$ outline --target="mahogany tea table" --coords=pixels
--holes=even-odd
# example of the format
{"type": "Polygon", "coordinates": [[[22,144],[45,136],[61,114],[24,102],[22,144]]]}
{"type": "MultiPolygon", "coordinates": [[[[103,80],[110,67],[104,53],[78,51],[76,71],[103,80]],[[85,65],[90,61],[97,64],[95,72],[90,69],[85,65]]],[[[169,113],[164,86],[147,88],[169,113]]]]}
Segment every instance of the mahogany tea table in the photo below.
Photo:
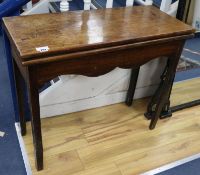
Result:
{"type": "Polygon", "coordinates": [[[18,102],[20,117],[21,131],[22,135],[26,135],[26,126],[23,106],[24,102],[23,86],[20,81],[25,80],[29,93],[29,103],[31,111],[31,121],[37,171],[43,169],[43,152],[40,115],[39,96],[38,90],[48,81],[60,75],[69,74],[75,74],[89,76],[93,77],[102,75],[118,67],[127,69],[132,68],[132,74],[136,74],[131,79],[126,101],[127,105],[131,105],[137,79],[136,79],[140,66],[158,57],[167,57],[168,61],[165,69],[161,77],[161,82],[159,87],[148,105],[146,115],[151,120],[149,128],[154,129],[158,119],[164,114],[170,114],[170,109],[169,100],[176,69],[183,46],[186,39],[193,37],[194,33],[194,29],[187,25],[151,6],[140,6],[136,7],[119,8],[84,11],[69,12],[56,14],[46,14],[3,18],[3,25],[5,32],[10,42],[18,102]]]}

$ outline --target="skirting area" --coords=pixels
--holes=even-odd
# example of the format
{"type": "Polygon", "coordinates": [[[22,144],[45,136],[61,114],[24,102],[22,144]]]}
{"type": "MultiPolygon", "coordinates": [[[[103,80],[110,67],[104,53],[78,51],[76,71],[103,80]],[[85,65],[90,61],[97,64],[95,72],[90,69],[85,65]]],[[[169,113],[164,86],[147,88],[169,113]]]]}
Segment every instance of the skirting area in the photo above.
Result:
{"type": "MultiPolygon", "coordinates": [[[[34,165],[34,158],[31,131],[30,122],[28,124],[28,132],[24,139],[25,145],[28,155],[33,174],[36,175],[41,175],[45,174],[52,175],[64,174],[77,175],[137,175],[195,154],[200,153],[200,106],[198,106],[174,113],[172,118],[159,121],[155,130],[148,130],[149,122],[143,116],[146,106],[147,99],[137,100],[132,107],[126,107],[123,103],[95,109],[70,114],[57,117],[42,119],[42,128],[44,152],[44,171],[37,172],[34,165]]],[[[200,98],[200,93],[198,93],[200,88],[200,83],[199,79],[194,79],[184,82],[176,83],[173,90],[172,99],[172,105],[178,104],[200,98]]]]}

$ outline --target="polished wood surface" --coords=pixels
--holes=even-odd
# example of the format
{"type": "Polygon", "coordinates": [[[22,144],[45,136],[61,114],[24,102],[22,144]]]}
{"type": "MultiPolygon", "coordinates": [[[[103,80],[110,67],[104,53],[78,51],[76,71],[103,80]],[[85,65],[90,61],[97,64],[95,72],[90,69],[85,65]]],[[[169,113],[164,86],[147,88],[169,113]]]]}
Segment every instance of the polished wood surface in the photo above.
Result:
{"type": "MultiPolygon", "coordinates": [[[[95,109],[49,118],[42,119],[42,126],[44,145],[44,170],[39,172],[35,169],[34,162],[34,151],[32,143],[31,126],[29,121],[27,128],[27,134],[24,138],[25,145],[28,155],[33,173],[33,175],[56,175],[60,174],[81,175],[137,175],[180,159],[196,154],[200,152],[200,136],[199,131],[200,127],[200,108],[199,106],[174,113],[172,118],[160,121],[155,130],[149,132],[147,129],[148,121],[144,119],[143,114],[147,100],[136,100],[133,107],[129,108],[125,107],[123,103],[95,109]]],[[[190,101],[200,97],[199,88],[200,90],[200,78],[174,84],[171,99],[172,106],[176,105],[180,102],[190,101]]]]}
{"type": "Polygon", "coordinates": [[[95,49],[121,45],[164,38],[190,34],[193,33],[193,29],[189,26],[162,12],[155,7],[151,6],[140,6],[136,7],[118,8],[110,9],[106,9],[87,11],[70,12],[59,14],[48,14],[28,16],[23,16],[12,18],[4,18],[3,21],[13,42],[17,49],[16,50],[23,64],[29,64],[39,56],[41,57],[33,63],[37,64],[44,59],[40,56],[55,55],[66,53],[71,53],[79,51],[95,49]],[[40,53],[35,48],[46,46],[49,46],[49,51],[40,53]]]}

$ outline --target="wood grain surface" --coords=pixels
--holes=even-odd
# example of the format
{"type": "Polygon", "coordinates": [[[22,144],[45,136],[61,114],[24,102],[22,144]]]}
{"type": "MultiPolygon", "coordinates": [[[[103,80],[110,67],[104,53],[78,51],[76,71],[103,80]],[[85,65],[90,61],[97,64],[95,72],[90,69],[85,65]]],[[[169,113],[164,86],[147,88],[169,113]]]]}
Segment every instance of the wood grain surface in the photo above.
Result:
{"type": "Polygon", "coordinates": [[[191,34],[194,30],[189,26],[164,13],[152,6],[141,6],[137,7],[132,7],[108,9],[104,9],[88,11],[69,12],[60,14],[47,14],[4,18],[3,20],[7,31],[17,49],[17,53],[22,59],[22,63],[33,59],[33,57],[44,56],[61,53],[71,53],[77,51],[89,50],[104,47],[118,46],[121,45],[168,37],[172,37],[191,34]],[[47,46],[49,47],[49,51],[40,53],[35,48],[47,46]]]}
{"type": "MultiPolygon", "coordinates": [[[[147,130],[148,121],[144,120],[143,113],[147,100],[143,99],[135,102],[133,107],[129,108],[123,104],[119,104],[75,113],[46,119],[42,119],[42,126],[44,146],[44,170],[39,172],[35,169],[34,162],[34,151],[32,143],[31,127],[29,122],[27,128],[27,134],[24,138],[25,143],[32,169],[34,175],[56,175],[60,174],[81,175],[137,175],[144,172],[200,152],[200,137],[199,133],[200,125],[200,107],[198,106],[174,113],[172,118],[166,119],[159,122],[155,130],[151,131],[147,130]]],[[[178,99],[182,99],[193,100],[194,96],[200,98],[198,90],[200,88],[199,79],[192,80],[175,84],[173,89],[171,102],[174,106],[178,99]],[[184,86],[184,90],[182,92],[182,86],[184,86]]]]}

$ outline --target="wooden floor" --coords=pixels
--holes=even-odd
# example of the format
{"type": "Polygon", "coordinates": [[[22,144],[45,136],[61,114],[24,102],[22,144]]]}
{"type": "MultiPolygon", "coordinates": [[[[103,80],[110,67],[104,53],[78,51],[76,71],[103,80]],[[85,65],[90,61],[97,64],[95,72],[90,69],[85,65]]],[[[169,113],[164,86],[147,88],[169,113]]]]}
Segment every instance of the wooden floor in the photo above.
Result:
{"type": "MultiPolygon", "coordinates": [[[[149,121],[142,117],[146,107],[147,99],[145,100],[137,100],[132,107],[128,107],[123,104],[118,104],[91,110],[84,111],[52,118],[42,119],[42,128],[44,151],[44,170],[39,172],[35,170],[30,122],[28,125],[28,134],[24,137],[25,143],[33,173],[35,175],[124,175],[136,175],[197,153],[200,153],[200,106],[195,107],[174,113],[172,118],[158,121],[157,128],[151,131],[148,129],[149,121]]],[[[172,105],[182,102],[191,100],[191,98],[200,98],[200,79],[193,79],[193,80],[176,84],[173,90],[172,101],[172,105]]]]}

